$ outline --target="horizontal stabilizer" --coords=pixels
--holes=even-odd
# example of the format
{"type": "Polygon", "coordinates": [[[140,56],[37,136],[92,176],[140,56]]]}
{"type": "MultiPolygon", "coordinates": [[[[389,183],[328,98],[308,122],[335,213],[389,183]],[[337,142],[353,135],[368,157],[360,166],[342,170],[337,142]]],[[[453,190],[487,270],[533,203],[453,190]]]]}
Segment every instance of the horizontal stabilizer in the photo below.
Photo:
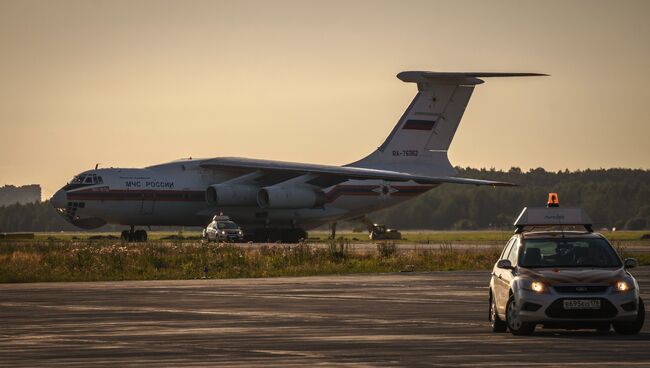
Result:
{"type": "Polygon", "coordinates": [[[481,84],[483,81],[477,78],[504,77],[517,77],[540,76],[549,76],[546,74],[537,73],[503,72],[441,72],[419,71],[405,71],[397,74],[397,78],[405,82],[417,83],[431,81],[443,81],[448,80],[454,83],[467,84],[481,84]]]}

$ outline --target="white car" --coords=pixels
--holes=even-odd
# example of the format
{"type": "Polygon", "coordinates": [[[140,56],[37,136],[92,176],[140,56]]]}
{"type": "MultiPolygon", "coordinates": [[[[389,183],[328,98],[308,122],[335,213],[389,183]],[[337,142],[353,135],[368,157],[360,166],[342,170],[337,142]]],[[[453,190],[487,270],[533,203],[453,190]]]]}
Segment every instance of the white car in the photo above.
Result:
{"type": "Polygon", "coordinates": [[[581,209],[537,208],[524,209],[517,222],[518,231],[508,242],[493,269],[489,287],[489,318],[494,332],[510,332],[516,335],[528,335],[534,332],[536,325],[542,325],[546,328],[593,328],[605,333],[612,326],[618,334],[636,334],[642,329],[645,316],[644,304],[640,296],[638,283],[627,270],[636,266],[637,262],[633,259],[622,260],[604,236],[591,232],[591,222],[581,209]],[[525,231],[526,227],[538,227],[550,224],[557,225],[584,225],[586,231],[525,231]]]}
{"type": "Polygon", "coordinates": [[[237,224],[232,221],[226,216],[214,216],[213,220],[203,231],[203,239],[207,241],[224,242],[240,242],[244,240],[244,234],[237,224]]]}

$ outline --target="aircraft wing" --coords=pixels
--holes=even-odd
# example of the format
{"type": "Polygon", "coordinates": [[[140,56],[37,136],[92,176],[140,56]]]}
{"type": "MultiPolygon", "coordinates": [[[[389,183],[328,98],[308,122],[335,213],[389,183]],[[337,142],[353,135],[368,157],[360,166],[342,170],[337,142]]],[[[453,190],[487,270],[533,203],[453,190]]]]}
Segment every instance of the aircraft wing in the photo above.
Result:
{"type": "Polygon", "coordinates": [[[246,174],[257,172],[262,173],[262,180],[266,177],[267,184],[271,184],[307,174],[312,177],[307,183],[321,187],[328,187],[352,179],[363,180],[408,181],[413,181],[420,184],[439,184],[444,183],[497,186],[516,186],[515,184],[504,182],[454,177],[435,177],[418,175],[394,171],[362,168],[348,166],[344,167],[327,165],[297,163],[267,160],[230,157],[224,157],[203,160],[199,166],[205,169],[218,169],[246,174]]]}

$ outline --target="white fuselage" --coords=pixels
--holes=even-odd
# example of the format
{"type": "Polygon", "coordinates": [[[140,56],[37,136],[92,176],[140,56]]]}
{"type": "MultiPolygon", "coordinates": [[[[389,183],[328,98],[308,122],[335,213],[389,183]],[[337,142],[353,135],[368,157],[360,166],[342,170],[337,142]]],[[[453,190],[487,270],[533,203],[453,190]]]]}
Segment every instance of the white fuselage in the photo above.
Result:
{"type": "Polygon", "coordinates": [[[222,213],[229,216],[243,228],[248,230],[265,227],[310,229],[326,223],[358,217],[370,212],[391,206],[426,192],[436,185],[422,185],[411,182],[392,183],[381,180],[350,180],[324,189],[326,200],[324,205],[314,208],[282,209],[264,209],[257,206],[216,206],[206,201],[206,187],[229,180],[240,175],[225,171],[201,169],[197,160],[190,159],[139,169],[113,168],[90,170],[79,175],[95,175],[101,178],[101,183],[85,184],[68,184],[51,199],[56,208],[66,208],[63,214],[73,223],[82,228],[94,228],[106,223],[141,226],[205,226],[215,214],[222,213]]]}

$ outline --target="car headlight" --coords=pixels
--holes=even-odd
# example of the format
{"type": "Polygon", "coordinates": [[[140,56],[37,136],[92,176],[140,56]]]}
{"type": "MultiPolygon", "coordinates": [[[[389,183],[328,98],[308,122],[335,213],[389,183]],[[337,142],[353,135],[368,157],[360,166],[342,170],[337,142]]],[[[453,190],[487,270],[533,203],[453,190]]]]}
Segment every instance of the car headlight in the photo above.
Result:
{"type": "Polygon", "coordinates": [[[615,286],[617,291],[620,292],[627,292],[632,289],[631,285],[627,281],[623,280],[616,282],[615,286]]]}
{"type": "Polygon", "coordinates": [[[521,285],[523,289],[535,292],[536,293],[545,293],[547,292],[547,288],[545,284],[543,282],[530,280],[526,279],[521,280],[522,284],[521,285]]]}
{"type": "Polygon", "coordinates": [[[223,235],[224,235],[227,233],[223,230],[219,232],[223,235]]]}
{"type": "Polygon", "coordinates": [[[531,289],[534,291],[539,293],[544,292],[545,288],[544,284],[540,282],[536,281],[535,281],[531,283],[531,289]]]}

